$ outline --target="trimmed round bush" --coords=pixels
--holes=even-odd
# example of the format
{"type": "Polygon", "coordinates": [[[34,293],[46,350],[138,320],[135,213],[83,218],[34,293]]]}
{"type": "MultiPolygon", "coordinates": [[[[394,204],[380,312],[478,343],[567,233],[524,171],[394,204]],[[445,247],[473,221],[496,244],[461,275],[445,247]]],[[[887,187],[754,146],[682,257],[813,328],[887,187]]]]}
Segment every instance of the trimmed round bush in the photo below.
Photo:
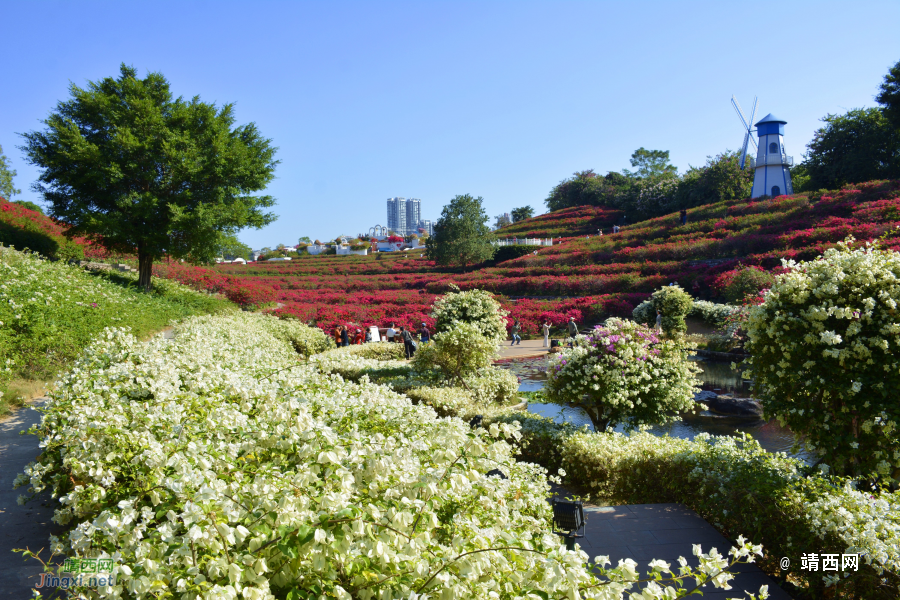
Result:
{"type": "Polygon", "coordinates": [[[746,348],[752,356],[748,375],[755,379],[755,393],[764,400],[765,411],[806,439],[836,472],[849,475],[894,474],[900,465],[900,437],[896,434],[900,413],[896,392],[900,385],[900,254],[871,245],[851,249],[851,237],[815,260],[806,262],[783,261],[790,272],[778,276],[761,305],[750,308],[746,348]]]}

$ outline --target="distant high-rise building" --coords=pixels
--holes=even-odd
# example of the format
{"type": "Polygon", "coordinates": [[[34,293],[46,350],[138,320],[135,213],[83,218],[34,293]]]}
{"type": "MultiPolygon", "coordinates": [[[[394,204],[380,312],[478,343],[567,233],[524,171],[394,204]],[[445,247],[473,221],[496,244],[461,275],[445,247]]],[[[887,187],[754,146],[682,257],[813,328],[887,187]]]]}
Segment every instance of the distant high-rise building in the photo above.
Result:
{"type": "Polygon", "coordinates": [[[387,199],[387,227],[396,234],[402,236],[407,235],[407,214],[406,199],[402,197],[396,197],[387,199]]]}
{"type": "Polygon", "coordinates": [[[414,198],[407,199],[402,197],[396,197],[387,199],[387,227],[398,235],[405,236],[416,233],[421,222],[421,200],[414,198]]]}
{"type": "Polygon", "coordinates": [[[418,224],[418,228],[424,230],[421,232],[430,237],[433,236],[433,222],[430,220],[420,220],[418,224]]]}
{"type": "Polygon", "coordinates": [[[420,207],[421,201],[415,198],[411,198],[406,201],[406,216],[407,232],[403,235],[409,235],[417,232],[417,228],[420,221],[420,207]]]}

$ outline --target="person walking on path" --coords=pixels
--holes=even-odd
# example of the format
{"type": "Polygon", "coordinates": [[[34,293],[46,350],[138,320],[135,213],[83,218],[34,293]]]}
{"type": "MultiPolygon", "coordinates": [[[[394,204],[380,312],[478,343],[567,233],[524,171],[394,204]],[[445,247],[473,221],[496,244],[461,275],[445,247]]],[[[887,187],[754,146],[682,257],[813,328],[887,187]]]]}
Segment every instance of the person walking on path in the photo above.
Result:
{"type": "Polygon", "coordinates": [[[549,344],[550,324],[545,321],[542,325],[543,340],[543,347],[548,348],[549,344]]]}
{"type": "Polygon", "coordinates": [[[521,329],[520,322],[516,319],[511,329],[511,336],[512,340],[511,342],[511,346],[521,343],[521,338],[519,334],[521,329]]]}
{"type": "Polygon", "coordinates": [[[409,330],[401,326],[400,328],[400,332],[405,348],[406,355],[407,359],[411,359],[415,353],[416,347],[415,342],[409,330]]]}
{"type": "Polygon", "coordinates": [[[681,224],[686,226],[687,216],[687,211],[683,208],[680,213],[681,224]]]}
{"type": "Polygon", "coordinates": [[[368,343],[372,342],[372,336],[371,329],[367,328],[365,333],[364,342],[364,343],[368,343]]]}
{"type": "Polygon", "coordinates": [[[421,325],[421,328],[419,332],[420,341],[424,344],[428,344],[430,342],[431,334],[424,321],[421,325]]]}
{"type": "Polygon", "coordinates": [[[655,327],[657,332],[661,332],[662,328],[661,322],[662,320],[661,310],[657,310],[656,323],[655,327]]]}
{"type": "Polygon", "coordinates": [[[574,341],[578,333],[578,328],[576,323],[574,317],[570,317],[570,319],[567,325],[567,332],[570,339],[569,344],[570,348],[573,344],[574,346],[574,341]]]}
{"type": "Polygon", "coordinates": [[[349,345],[349,334],[348,330],[346,326],[342,326],[341,331],[341,345],[345,347],[349,345]]]}

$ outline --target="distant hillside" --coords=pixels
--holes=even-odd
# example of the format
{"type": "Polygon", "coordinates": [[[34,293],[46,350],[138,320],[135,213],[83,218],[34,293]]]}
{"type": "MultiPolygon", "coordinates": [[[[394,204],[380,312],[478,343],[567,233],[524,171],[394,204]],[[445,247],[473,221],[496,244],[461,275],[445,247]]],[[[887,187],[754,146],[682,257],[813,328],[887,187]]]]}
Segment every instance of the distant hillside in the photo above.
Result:
{"type": "Polygon", "coordinates": [[[604,234],[610,233],[613,225],[622,223],[622,211],[596,206],[581,206],[560,210],[520,221],[497,230],[496,235],[501,238],[511,237],[544,238],[554,238],[593,235],[597,235],[598,229],[602,229],[604,234]]]}
{"type": "MultiPolygon", "coordinates": [[[[561,211],[515,224],[522,237],[553,237],[564,241],[517,259],[468,272],[441,267],[430,261],[403,256],[317,257],[282,263],[265,263],[204,269],[175,264],[157,266],[154,271],[194,286],[223,293],[243,306],[279,302],[278,312],[315,322],[328,330],[337,323],[385,325],[390,322],[413,326],[427,321],[433,299],[457,286],[463,289],[482,288],[498,294],[511,317],[521,319],[525,333],[536,333],[543,319],[559,326],[572,315],[580,322],[596,322],[610,315],[629,315],[634,306],[659,287],[676,281],[696,297],[721,300],[721,282],[733,276],[739,263],[771,271],[780,267],[782,258],[811,259],[850,234],[861,242],[875,239],[900,224],[900,180],[871,182],[827,193],[778,197],[770,200],[730,200],[689,210],[688,224],[682,226],[676,214],[629,225],[616,235],[608,233],[616,212],[590,207],[561,211]],[[598,222],[609,223],[602,238],[587,230],[598,222]],[[544,230],[534,225],[541,222],[548,224],[544,230]]],[[[892,237],[885,242],[888,247],[900,249],[900,238],[892,237]]]]}
{"type": "Polygon", "coordinates": [[[0,196],[0,244],[14,247],[21,250],[27,248],[44,256],[53,259],[67,260],[89,258],[103,258],[107,256],[105,249],[79,237],[70,240],[65,237],[66,226],[43,214],[29,209],[22,205],[10,202],[0,196]]]}

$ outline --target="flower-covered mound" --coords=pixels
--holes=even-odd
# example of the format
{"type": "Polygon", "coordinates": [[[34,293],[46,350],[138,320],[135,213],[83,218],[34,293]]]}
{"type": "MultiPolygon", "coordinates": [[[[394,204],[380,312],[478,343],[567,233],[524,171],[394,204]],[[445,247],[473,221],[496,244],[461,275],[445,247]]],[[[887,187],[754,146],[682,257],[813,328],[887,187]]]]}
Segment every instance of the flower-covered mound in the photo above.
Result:
{"type": "MultiPolygon", "coordinates": [[[[404,599],[497,598],[619,598],[637,576],[633,560],[612,571],[590,571],[580,550],[570,551],[550,531],[546,472],[539,466],[514,460],[516,427],[504,423],[473,430],[457,418],[438,418],[434,411],[380,386],[323,375],[301,361],[275,319],[250,313],[232,316],[194,318],[176,328],[175,338],[140,342],[124,330],[111,330],[89,347],[46,406],[40,427],[43,453],[18,480],[36,492],[49,488],[61,503],[54,520],[75,526],[65,538],[52,541],[55,551],[113,561],[114,585],[72,590],[91,598],[153,598],[169,595],[185,599],[354,598],[404,599]]],[[[727,586],[727,559],[714,552],[700,556],[699,580],[727,586]]],[[[741,540],[731,559],[751,560],[762,550],[741,540]]],[[[653,581],[642,598],[671,598],[674,593],[653,581]]],[[[653,578],[672,569],[670,563],[652,562],[653,578]]]]}

